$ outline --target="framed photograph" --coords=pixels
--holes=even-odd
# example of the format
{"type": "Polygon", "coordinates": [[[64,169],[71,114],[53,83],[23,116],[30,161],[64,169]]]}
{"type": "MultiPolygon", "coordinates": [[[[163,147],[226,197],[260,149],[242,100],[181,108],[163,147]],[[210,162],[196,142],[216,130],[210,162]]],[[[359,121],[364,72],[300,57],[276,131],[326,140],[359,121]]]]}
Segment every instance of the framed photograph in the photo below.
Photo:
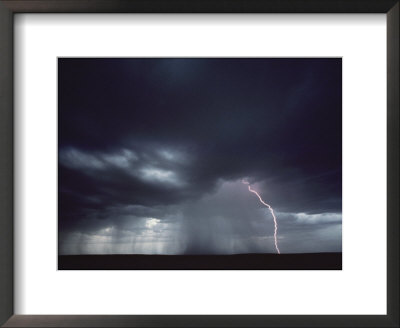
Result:
{"type": "Polygon", "coordinates": [[[89,58],[58,58],[58,270],[106,269],[273,269],[277,270],[326,269],[341,270],[342,114],[342,58],[89,58]]]}
{"type": "Polygon", "coordinates": [[[194,1],[6,1],[0,1],[1,128],[0,163],[1,180],[0,323],[5,327],[42,327],[46,326],[91,327],[205,326],[326,327],[398,327],[399,172],[399,1],[251,1],[214,2],[194,1]]]}

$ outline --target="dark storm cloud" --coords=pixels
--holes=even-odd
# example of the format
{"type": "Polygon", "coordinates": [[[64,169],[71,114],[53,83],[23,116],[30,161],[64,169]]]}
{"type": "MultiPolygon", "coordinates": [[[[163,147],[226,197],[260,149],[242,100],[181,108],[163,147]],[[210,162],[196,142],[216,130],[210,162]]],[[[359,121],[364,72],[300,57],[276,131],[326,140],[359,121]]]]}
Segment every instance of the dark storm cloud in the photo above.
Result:
{"type": "MultiPolygon", "coordinates": [[[[257,185],[259,191],[280,213],[341,213],[341,59],[59,59],[59,225],[61,233],[86,225],[88,231],[107,222],[107,227],[116,226],[128,215],[131,221],[146,223],[146,218],[156,217],[175,221],[179,215],[185,235],[192,237],[185,247],[201,252],[203,244],[213,244],[211,231],[196,231],[201,228],[193,222],[215,220],[224,231],[231,230],[231,234],[254,236],[255,230],[243,225],[244,212],[227,224],[222,217],[235,217],[219,207],[225,216],[205,212],[199,208],[200,200],[219,191],[224,181],[239,181],[244,178],[257,185]]],[[[215,229],[213,224],[204,224],[203,229],[215,229]]],[[[214,202],[211,211],[218,207],[218,202],[214,202]]]]}

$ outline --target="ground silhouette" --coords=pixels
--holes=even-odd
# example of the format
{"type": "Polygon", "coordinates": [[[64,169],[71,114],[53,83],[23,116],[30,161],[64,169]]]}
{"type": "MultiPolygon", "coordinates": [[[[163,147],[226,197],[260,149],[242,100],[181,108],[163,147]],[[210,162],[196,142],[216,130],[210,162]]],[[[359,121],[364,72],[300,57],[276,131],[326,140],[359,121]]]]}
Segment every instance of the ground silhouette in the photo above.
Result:
{"type": "Polygon", "coordinates": [[[312,253],[290,254],[271,254],[248,254],[226,255],[116,255],[60,255],[58,258],[58,269],[61,270],[342,270],[342,253],[312,253]]]}

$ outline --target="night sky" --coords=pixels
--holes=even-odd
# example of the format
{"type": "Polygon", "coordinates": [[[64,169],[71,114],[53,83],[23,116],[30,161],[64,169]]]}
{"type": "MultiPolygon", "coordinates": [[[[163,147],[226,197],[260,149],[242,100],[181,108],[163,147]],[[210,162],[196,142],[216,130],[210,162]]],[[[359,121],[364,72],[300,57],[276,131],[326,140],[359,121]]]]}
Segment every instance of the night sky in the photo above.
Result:
{"type": "Polygon", "coordinates": [[[270,212],[242,182],[244,178],[275,211],[278,224],[278,242],[281,253],[342,251],[342,69],[341,58],[306,58],[292,59],[258,58],[178,59],[168,58],[106,58],[100,59],[59,58],[58,65],[58,225],[59,254],[207,254],[274,253],[274,223],[270,212]]]}

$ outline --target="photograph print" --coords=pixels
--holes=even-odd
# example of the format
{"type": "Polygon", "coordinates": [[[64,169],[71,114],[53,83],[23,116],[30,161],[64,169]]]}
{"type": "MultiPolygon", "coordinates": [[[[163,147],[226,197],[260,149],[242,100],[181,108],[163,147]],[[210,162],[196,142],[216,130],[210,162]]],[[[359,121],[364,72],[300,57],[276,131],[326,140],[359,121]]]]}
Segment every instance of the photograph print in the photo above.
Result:
{"type": "Polygon", "coordinates": [[[259,58],[58,58],[58,270],[342,270],[342,58],[259,58]]]}

